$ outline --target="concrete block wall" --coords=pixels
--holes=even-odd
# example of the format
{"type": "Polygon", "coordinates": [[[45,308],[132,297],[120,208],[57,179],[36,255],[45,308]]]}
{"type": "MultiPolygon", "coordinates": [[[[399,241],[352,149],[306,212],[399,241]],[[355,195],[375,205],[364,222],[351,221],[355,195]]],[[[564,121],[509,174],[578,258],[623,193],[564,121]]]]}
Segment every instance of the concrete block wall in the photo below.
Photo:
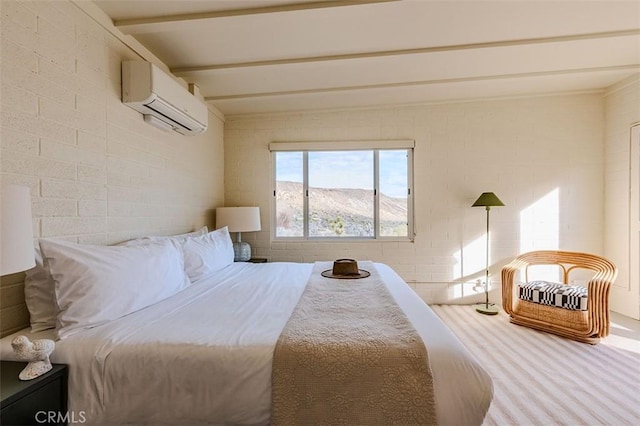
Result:
{"type": "Polygon", "coordinates": [[[604,121],[602,93],[594,93],[364,110],[227,117],[225,127],[225,205],[255,205],[261,208],[262,232],[243,234],[243,239],[251,243],[256,255],[269,257],[274,261],[309,262],[347,257],[379,261],[389,264],[429,303],[466,303],[484,298],[473,289],[476,280],[484,280],[486,215],[484,209],[470,207],[481,192],[494,191],[507,206],[491,209],[491,267],[493,288],[499,287],[499,267],[519,253],[535,249],[554,248],[603,253],[603,141],[604,121]],[[280,242],[271,240],[272,163],[268,145],[270,141],[291,141],[401,139],[415,139],[414,166],[415,223],[415,242],[280,242]]]}
{"type": "Polygon", "coordinates": [[[213,226],[213,209],[224,202],[223,122],[214,114],[209,114],[209,128],[205,134],[194,137],[185,137],[173,132],[167,133],[144,123],[142,115],[121,103],[121,61],[142,58],[69,1],[6,1],[2,0],[1,135],[2,145],[1,162],[2,180],[30,186],[33,199],[34,231],[36,237],[62,237],[83,243],[110,244],[141,235],[179,233],[206,225],[213,226]]]}
{"type": "MultiPolygon", "coordinates": [[[[63,238],[82,243],[111,244],[139,236],[181,233],[206,225],[213,226],[213,210],[224,203],[224,185],[223,122],[215,114],[209,114],[209,129],[202,136],[184,137],[176,133],[165,133],[144,123],[142,115],[120,103],[120,61],[140,58],[134,51],[69,1],[24,1],[2,0],[0,4],[0,177],[2,181],[26,185],[31,189],[35,237],[63,238]]],[[[28,324],[23,288],[24,273],[2,277],[0,284],[0,336],[21,329],[28,324]]]]}

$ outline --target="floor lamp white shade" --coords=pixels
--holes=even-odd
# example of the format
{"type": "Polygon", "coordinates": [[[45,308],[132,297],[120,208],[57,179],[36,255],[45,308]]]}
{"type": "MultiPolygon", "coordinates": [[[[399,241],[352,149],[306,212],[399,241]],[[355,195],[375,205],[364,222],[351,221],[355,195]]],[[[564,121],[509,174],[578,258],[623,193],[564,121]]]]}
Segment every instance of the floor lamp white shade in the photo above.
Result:
{"type": "Polygon", "coordinates": [[[237,240],[234,244],[234,249],[235,261],[248,261],[251,257],[251,248],[249,244],[241,241],[241,232],[255,232],[261,230],[260,215],[259,207],[221,207],[216,209],[216,228],[228,227],[229,232],[237,232],[237,240]]]}
{"type": "Polygon", "coordinates": [[[28,187],[4,183],[2,188],[0,207],[0,276],[28,270],[35,266],[35,255],[33,241],[33,226],[31,210],[31,200],[30,191],[28,187]]]}

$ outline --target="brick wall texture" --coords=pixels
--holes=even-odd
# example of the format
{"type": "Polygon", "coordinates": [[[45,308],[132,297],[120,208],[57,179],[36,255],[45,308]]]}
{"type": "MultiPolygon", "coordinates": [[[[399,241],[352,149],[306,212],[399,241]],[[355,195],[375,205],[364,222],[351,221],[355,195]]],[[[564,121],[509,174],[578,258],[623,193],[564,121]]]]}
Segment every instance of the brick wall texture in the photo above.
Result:
{"type": "Polygon", "coordinates": [[[142,235],[179,233],[205,225],[213,225],[213,209],[224,202],[223,122],[210,113],[207,133],[194,137],[185,137],[173,132],[166,133],[143,122],[142,115],[121,103],[120,67],[123,60],[141,59],[135,52],[96,23],[72,3],[65,1],[3,1],[1,7],[2,54],[1,77],[1,180],[30,186],[33,199],[34,231],[36,237],[61,237],[82,243],[109,244],[142,235]]]}
{"type": "MultiPolygon", "coordinates": [[[[141,235],[180,233],[206,224],[213,227],[213,208],[222,205],[252,205],[261,206],[262,232],[242,234],[253,246],[255,254],[277,261],[309,262],[347,257],[385,262],[393,267],[428,302],[467,302],[483,298],[473,287],[484,275],[485,211],[469,207],[482,191],[494,191],[507,206],[492,209],[491,266],[493,287],[498,288],[500,266],[520,252],[541,248],[556,248],[602,253],[605,248],[605,201],[616,203],[621,196],[617,171],[624,161],[623,130],[615,111],[626,111],[638,82],[612,94],[593,93],[344,111],[227,117],[225,123],[210,113],[208,132],[195,138],[163,132],[144,123],[141,115],[120,102],[120,61],[140,58],[133,50],[94,21],[70,1],[1,1],[1,122],[1,180],[28,185],[32,191],[35,236],[64,238],[83,243],[110,244],[141,235]],[[270,141],[369,140],[374,139],[413,139],[416,143],[414,160],[415,242],[280,242],[271,240],[272,164],[268,146],[270,141]]],[[[620,219],[615,210],[607,210],[607,221],[620,219]]],[[[621,243],[614,238],[607,246],[621,243]]]]}
{"type": "Polygon", "coordinates": [[[389,264],[426,300],[433,302],[467,302],[483,298],[472,288],[478,279],[484,279],[486,214],[484,209],[469,207],[482,192],[494,191],[507,206],[491,209],[491,266],[493,287],[499,287],[499,267],[518,253],[535,249],[554,248],[601,253],[603,248],[603,140],[604,118],[602,93],[505,100],[492,100],[424,106],[411,106],[370,110],[227,117],[225,127],[225,201],[227,205],[256,205],[261,207],[262,232],[243,234],[243,240],[251,242],[257,255],[268,256],[273,260],[303,262],[349,257],[379,261],[389,264]],[[268,143],[274,141],[368,140],[373,139],[414,139],[415,242],[274,242],[271,238],[273,168],[268,143]]]}

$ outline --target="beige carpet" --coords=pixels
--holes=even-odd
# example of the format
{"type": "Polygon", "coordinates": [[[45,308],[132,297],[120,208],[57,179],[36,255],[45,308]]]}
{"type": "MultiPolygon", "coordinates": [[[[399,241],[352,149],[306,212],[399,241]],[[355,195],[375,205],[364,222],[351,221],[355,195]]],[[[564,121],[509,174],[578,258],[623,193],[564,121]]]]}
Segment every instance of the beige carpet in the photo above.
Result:
{"type": "Polygon", "coordinates": [[[594,346],[576,342],[509,323],[508,318],[503,312],[496,316],[486,316],[476,313],[473,306],[451,305],[432,305],[433,309],[479,360],[493,379],[494,387],[494,399],[483,424],[488,425],[640,425],[640,354],[604,343],[594,346]]]}

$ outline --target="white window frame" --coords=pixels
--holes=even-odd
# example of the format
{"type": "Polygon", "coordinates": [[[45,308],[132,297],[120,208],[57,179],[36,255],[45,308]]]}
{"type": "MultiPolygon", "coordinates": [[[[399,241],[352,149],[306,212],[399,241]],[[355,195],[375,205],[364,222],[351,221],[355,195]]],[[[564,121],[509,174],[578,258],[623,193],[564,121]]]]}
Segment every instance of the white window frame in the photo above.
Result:
{"type": "Polygon", "coordinates": [[[415,140],[375,140],[371,141],[323,141],[301,142],[271,142],[268,147],[271,152],[272,176],[272,199],[270,211],[271,221],[271,241],[278,242],[285,242],[289,241],[296,242],[339,242],[394,241],[414,241],[415,234],[414,229],[414,197],[413,180],[414,170],[413,153],[415,146],[415,140]],[[356,151],[358,150],[373,151],[374,159],[374,237],[309,237],[309,222],[308,214],[309,210],[308,187],[308,151],[356,151]],[[379,151],[384,150],[402,150],[407,149],[407,169],[408,173],[407,180],[408,187],[407,200],[407,216],[408,224],[406,237],[388,236],[379,236],[380,185],[379,178],[379,151]],[[295,237],[276,237],[277,221],[276,212],[276,153],[284,151],[303,152],[303,207],[304,217],[303,236],[295,237]]]}

